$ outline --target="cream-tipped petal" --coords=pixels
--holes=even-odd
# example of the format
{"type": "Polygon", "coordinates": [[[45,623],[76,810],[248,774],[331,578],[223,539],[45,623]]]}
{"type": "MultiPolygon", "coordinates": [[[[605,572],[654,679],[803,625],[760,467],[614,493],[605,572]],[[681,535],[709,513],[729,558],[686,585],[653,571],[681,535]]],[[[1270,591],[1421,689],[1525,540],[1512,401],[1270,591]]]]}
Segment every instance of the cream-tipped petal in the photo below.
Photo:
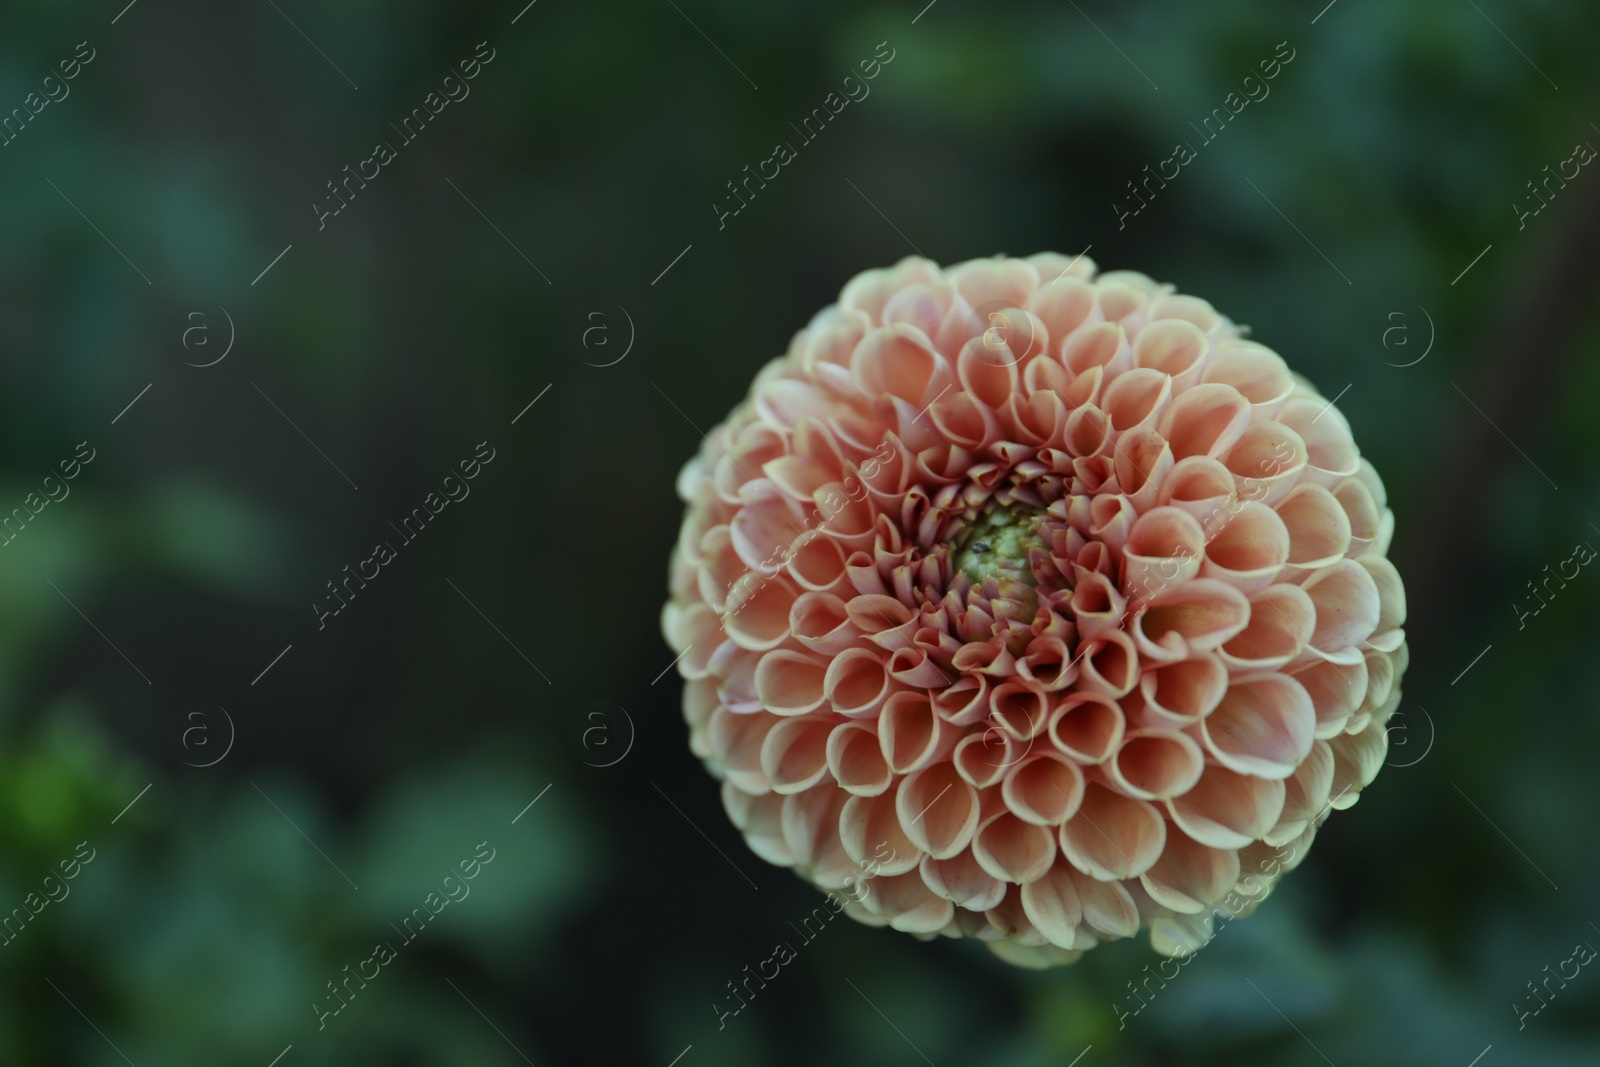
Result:
{"type": "Polygon", "coordinates": [[[1314,574],[1302,585],[1316,607],[1316,627],[1310,642],[1310,646],[1332,659],[1354,648],[1374,633],[1380,620],[1381,601],[1377,585],[1367,570],[1354,560],[1345,559],[1314,574]]]}
{"type": "Polygon", "coordinates": [[[1121,434],[1114,448],[1114,470],[1120,490],[1128,495],[1135,508],[1141,512],[1147,512],[1155,506],[1166,478],[1176,463],[1164,437],[1150,430],[1141,430],[1136,432],[1121,434]]]}
{"type": "Polygon", "coordinates": [[[1051,828],[1023,821],[1006,809],[1002,808],[981,823],[972,842],[971,852],[985,872],[1009,884],[1026,884],[1040,878],[1050,868],[1056,857],[1055,835],[1051,828]]]}
{"type": "Polygon", "coordinates": [[[900,825],[894,791],[874,797],[853,796],[842,806],[839,826],[841,843],[846,853],[861,869],[861,880],[876,876],[902,874],[915,868],[924,854],[905,833],[900,825]]]}
{"type": "Polygon", "coordinates": [[[1008,809],[1022,820],[1041,826],[1059,826],[1075,814],[1082,800],[1085,788],[1085,779],[1079,763],[1055,751],[1038,751],[1009,768],[1002,782],[1002,796],[1008,809]]]}
{"type": "MultiPolygon", "coordinates": [[[[1113,939],[1133,937],[1139,929],[1140,917],[1133,898],[1121,882],[1098,880],[1075,869],[1071,871],[1072,882],[1082,909],[1084,924],[1102,938],[1113,939]]],[[[1057,866],[1065,866],[1059,860],[1057,866]]]]}
{"type": "Polygon", "coordinates": [[[1133,641],[1124,631],[1108,631],[1081,643],[1078,658],[1081,688],[1085,691],[1101,693],[1116,698],[1127,695],[1138,683],[1140,675],[1139,655],[1133,641]]]}
{"type": "Polygon", "coordinates": [[[1202,578],[1164,589],[1153,597],[1134,617],[1131,630],[1139,655],[1154,662],[1171,662],[1186,658],[1194,651],[1211,651],[1221,646],[1244,630],[1249,621],[1250,607],[1245,595],[1232,586],[1220,581],[1202,578]]]}
{"type": "Polygon", "coordinates": [[[1117,376],[1103,389],[1101,405],[1109,416],[1112,429],[1120,434],[1155,428],[1172,399],[1172,382],[1169,376],[1159,371],[1147,368],[1130,371],[1117,376]]]}
{"type": "Polygon", "coordinates": [[[1280,674],[1263,673],[1235,677],[1220,705],[1198,726],[1204,746],[1213,758],[1235,772],[1280,780],[1290,776],[1311,750],[1316,725],[1315,712],[1306,690],[1296,681],[1280,674]]]}
{"type": "Polygon", "coordinates": [[[826,750],[831,724],[825,720],[810,718],[787,718],[767,733],[762,744],[760,755],[761,768],[775,792],[782,794],[796,793],[810,788],[828,776],[826,750]]]}
{"type": "Polygon", "coordinates": [[[798,642],[812,652],[825,656],[834,656],[853,646],[859,638],[859,632],[849,621],[844,601],[834,594],[817,591],[808,591],[797,598],[790,612],[790,631],[798,642]]]}
{"type": "Polygon", "coordinates": [[[1101,763],[1112,754],[1120,743],[1125,729],[1125,718],[1121,707],[1111,698],[1103,694],[1083,692],[1069,695],[1052,712],[1048,727],[1049,739],[1056,749],[1082,764],[1091,765],[1101,763]]]}
{"type": "Polygon", "coordinates": [[[1230,385],[1239,391],[1251,404],[1258,417],[1265,419],[1273,419],[1293,390],[1293,380],[1282,358],[1265,346],[1249,341],[1229,339],[1216,344],[1204,368],[1202,380],[1230,385]]]}
{"type": "Polygon", "coordinates": [[[1340,663],[1324,660],[1314,660],[1302,668],[1296,668],[1292,675],[1306,690],[1312,701],[1316,718],[1315,736],[1320,739],[1327,739],[1342,733],[1363,699],[1368,687],[1368,673],[1364,658],[1353,663],[1340,663]]]}
{"type": "Polygon", "coordinates": [[[880,657],[865,649],[857,647],[847,650],[830,663],[825,676],[825,696],[836,712],[847,717],[862,718],[875,714],[890,693],[891,682],[880,657]]]}
{"type": "Polygon", "coordinates": [[[828,739],[826,753],[830,773],[842,789],[857,796],[876,796],[886,791],[894,781],[894,775],[883,756],[878,738],[871,726],[857,722],[846,722],[833,727],[828,739]]]}
{"type": "Polygon", "coordinates": [[[817,709],[824,703],[827,665],[824,660],[805,653],[787,650],[774,650],[763,655],[755,671],[755,691],[763,706],[774,714],[785,716],[800,716],[817,709]]]}
{"type": "Polygon", "coordinates": [[[1186,659],[1146,669],[1141,678],[1141,689],[1147,710],[1154,722],[1182,728],[1200,721],[1220,703],[1227,690],[1229,674],[1228,667],[1218,655],[1201,653],[1186,659]]]}
{"type": "Polygon", "coordinates": [[[1059,841],[1064,857],[1080,871],[1098,880],[1113,881],[1135,877],[1147,870],[1160,858],[1167,839],[1166,822],[1159,810],[1150,803],[1121,795],[1092,781],[1087,787],[1080,809],[1060,830],[1059,841]]]}
{"type": "Polygon", "coordinates": [[[1283,812],[1286,794],[1285,782],[1239,774],[1224,767],[1211,767],[1185,795],[1166,801],[1167,810],[1180,829],[1194,841],[1217,849],[1242,849],[1272,829],[1283,812]]]}
{"type": "Polygon", "coordinates": [[[996,906],[1006,893],[1006,884],[988,872],[978,863],[971,850],[967,849],[947,859],[936,860],[929,856],[922,860],[920,872],[924,882],[933,893],[970,912],[984,912],[996,906]]]}
{"type": "Polygon", "coordinates": [[[886,700],[878,717],[878,735],[883,757],[895,774],[907,774],[925,767],[945,757],[959,738],[956,730],[945,723],[936,715],[932,703],[925,693],[906,691],[895,693],[886,700]]]}
{"type": "Polygon", "coordinates": [[[1174,456],[1181,459],[1197,455],[1217,457],[1227,454],[1251,422],[1251,404],[1233,387],[1219,383],[1207,383],[1190,388],[1175,396],[1160,422],[1160,432],[1169,441],[1174,456]]]}
{"type": "Polygon", "coordinates": [[[1207,847],[1180,833],[1168,834],[1167,844],[1160,859],[1139,877],[1141,884],[1154,900],[1180,914],[1195,914],[1220,901],[1230,892],[1240,873],[1237,851],[1207,847]]]}
{"type": "Polygon", "coordinates": [[[858,869],[843,848],[839,832],[840,817],[847,795],[832,784],[824,782],[814,788],[784,797],[781,809],[781,825],[785,841],[798,866],[808,871],[819,886],[825,889],[843,888],[847,878],[858,873],[858,869]]]}
{"type": "Polygon", "coordinates": [[[891,927],[905,932],[927,934],[935,933],[952,920],[955,906],[949,901],[933,893],[916,871],[900,875],[879,877],[871,883],[872,892],[868,899],[868,907],[887,918],[891,927]]]}
{"type": "Polygon", "coordinates": [[[1288,531],[1276,512],[1262,503],[1244,501],[1221,524],[1209,530],[1200,572],[1203,576],[1222,580],[1252,596],[1275,581],[1289,559],[1290,539],[1288,531]]]}
{"type": "Polygon", "coordinates": [[[984,914],[993,929],[1010,942],[1024,946],[1049,946],[1048,941],[1027,915],[1021,901],[1020,888],[1008,885],[1004,896],[1000,902],[984,914]]]}
{"type": "Polygon", "coordinates": [[[1124,550],[1122,591],[1131,598],[1147,600],[1163,589],[1197,576],[1208,548],[1205,531],[1194,517],[1178,507],[1162,506],[1145,511],[1132,526],[1124,550]]]}
{"type": "Polygon", "coordinates": [[[1077,928],[1083,917],[1082,907],[1075,885],[1072,868],[1067,863],[1055,863],[1041,876],[1022,885],[1019,896],[1024,913],[1033,925],[1051,944],[1063,949],[1072,949],[1075,945],[1077,928]]]}
{"type": "Polygon", "coordinates": [[[1283,846],[1298,837],[1329,809],[1335,772],[1335,759],[1327,741],[1318,740],[1307,758],[1285,782],[1285,799],[1283,809],[1276,824],[1261,839],[1273,847],[1283,846]]]}
{"type": "Polygon", "coordinates": [[[1306,445],[1299,435],[1288,427],[1272,420],[1253,424],[1242,434],[1227,454],[1225,463],[1234,478],[1237,495],[1243,499],[1273,505],[1286,496],[1298,482],[1308,463],[1306,445]]]}
{"type": "Polygon", "coordinates": [[[977,827],[979,818],[979,798],[977,792],[960,777],[950,763],[939,763],[913,773],[904,779],[895,795],[896,811],[904,834],[921,850],[940,859],[948,858],[968,846],[977,827]]]}
{"type": "Polygon", "coordinates": [[[760,761],[765,738],[783,719],[765,712],[738,714],[719,708],[713,712],[708,725],[708,738],[713,757],[733,782],[746,792],[756,794],[767,793],[772,788],[760,761]]]}
{"type": "Polygon", "coordinates": [[[1207,456],[1191,456],[1177,462],[1163,481],[1157,498],[1159,504],[1177,507],[1199,520],[1203,528],[1212,528],[1221,523],[1234,505],[1236,488],[1233,474],[1221,461],[1207,456]]]}
{"type": "Polygon", "coordinates": [[[1296,486],[1277,503],[1276,509],[1288,532],[1290,541],[1288,561],[1291,567],[1308,571],[1327,566],[1344,557],[1350,548],[1352,533],[1348,516],[1329,490],[1317,484],[1303,483],[1296,486]]]}
{"type": "Polygon", "coordinates": [[[773,793],[753,796],[739,789],[731,780],[723,783],[722,796],[725,809],[736,826],[741,830],[749,847],[762,859],[777,866],[789,867],[795,865],[796,860],[788,845],[783,829],[782,816],[783,805],[786,798],[773,793]]]}
{"type": "Polygon", "coordinates": [[[1186,793],[1200,780],[1204,766],[1204,757],[1199,745],[1185,733],[1166,729],[1143,729],[1127,733],[1114,756],[1104,764],[1104,772],[1108,781],[1126,795],[1145,800],[1161,800],[1186,793]]]}
{"type": "Polygon", "coordinates": [[[1222,647],[1218,655],[1234,671],[1243,672],[1281,667],[1297,659],[1313,635],[1318,615],[1311,597],[1299,586],[1278,583],[1267,588],[1251,599],[1251,620],[1246,629],[1222,647]]]}
{"type": "Polygon", "coordinates": [[[1148,367],[1165,373],[1173,378],[1175,389],[1184,390],[1198,382],[1211,348],[1209,339],[1199,327],[1182,319],[1165,319],[1151,323],[1140,331],[1132,346],[1133,363],[1137,367],[1148,367]]]}

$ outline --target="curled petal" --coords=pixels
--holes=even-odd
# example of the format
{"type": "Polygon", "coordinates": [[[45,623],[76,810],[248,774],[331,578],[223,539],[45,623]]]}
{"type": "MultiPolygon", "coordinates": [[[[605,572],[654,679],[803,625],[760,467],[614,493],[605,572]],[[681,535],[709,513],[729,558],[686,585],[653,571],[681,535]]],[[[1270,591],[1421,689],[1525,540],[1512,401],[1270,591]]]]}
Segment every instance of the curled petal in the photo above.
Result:
{"type": "Polygon", "coordinates": [[[1289,559],[1290,540],[1288,531],[1276,512],[1261,503],[1245,502],[1219,527],[1210,529],[1200,573],[1206,577],[1220,579],[1251,595],[1259,592],[1275,580],[1289,559]]]}
{"type": "Polygon", "coordinates": [[[929,856],[923,859],[920,868],[922,879],[930,891],[963,909],[974,912],[986,911],[998,905],[1006,891],[1006,884],[979,864],[969,848],[948,859],[937,860],[929,856]]]}
{"type": "Polygon", "coordinates": [[[886,792],[895,777],[882,753],[878,739],[870,726],[857,722],[849,722],[834,726],[828,738],[826,753],[830,773],[842,789],[857,796],[876,796],[886,792]]]}
{"type": "Polygon", "coordinates": [[[1312,636],[1318,616],[1311,597],[1300,587],[1286,584],[1269,586],[1252,600],[1250,621],[1245,630],[1222,647],[1218,655],[1231,668],[1240,672],[1281,667],[1296,659],[1312,636]]]}
{"type": "Polygon", "coordinates": [[[1187,734],[1173,730],[1145,729],[1127,733],[1116,753],[1104,766],[1107,779],[1126,795],[1145,800],[1159,800],[1182,795],[1192,789],[1202,776],[1204,757],[1200,746],[1187,734]]]}
{"type": "Polygon", "coordinates": [[[1158,370],[1143,368],[1118,375],[1102,392],[1102,405],[1110,419],[1112,428],[1119,434],[1154,428],[1172,401],[1172,379],[1158,370]]]}
{"type": "Polygon", "coordinates": [[[1277,847],[1295,840],[1329,809],[1335,771],[1335,762],[1332,750],[1326,741],[1318,739],[1308,757],[1284,783],[1286,791],[1283,809],[1276,824],[1261,838],[1266,844],[1277,847]]]}
{"type": "Polygon", "coordinates": [[[1379,623],[1381,603],[1378,588],[1369,572],[1354,560],[1345,559],[1316,573],[1304,583],[1304,589],[1314,603],[1316,611],[1316,627],[1310,642],[1312,647],[1330,658],[1342,658],[1339,654],[1355,651],[1355,647],[1372,635],[1379,623]]]}
{"type": "Polygon", "coordinates": [[[1235,481],[1233,473],[1219,460],[1205,456],[1190,456],[1177,462],[1162,483],[1158,498],[1158,504],[1178,507],[1200,521],[1203,528],[1216,525],[1227,513],[1235,498],[1235,481]]]}
{"type": "Polygon", "coordinates": [[[1159,666],[1144,672],[1139,682],[1146,709],[1155,722],[1181,728],[1197,723],[1219,705],[1227,690],[1229,674],[1226,664],[1215,654],[1199,654],[1190,658],[1159,666]]]}
{"type": "Polygon", "coordinates": [[[1167,586],[1193,578],[1200,572],[1202,559],[1208,551],[1205,532],[1198,521],[1182,509],[1166,506],[1145,511],[1131,527],[1124,551],[1122,588],[1130,597],[1147,600],[1167,586]]]}
{"type": "Polygon", "coordinates": [[[1007,771],[1003,780],[1002,797],[1008,809],[1023,821],[1042,826],[1059,826],[1075,814],[1082,800],[1085,788],[1084,776],[1077,763],[1060,753],[1040,751],[1019,762],[1007,771]]]}
{"type": "Polygon", "coordinates": [[[1249,402],[1233,387],[1218,383],[1208,383],[1186,390],[1175,397],[1160,421],[1160,432],[1170,443],[1174,456],[1180,459],[1195,455],[1216,457],[1226,454],[1250,425],[1251,411],[1249,402]]]}
{"type": "Polygon", "coordinates": [[[1025,885],[1042,877],[1055,861],[1056,853],[1055,835],[1050,828],[1025,821],[1003,808],[982,822],[972,843],[972,854],[982,868],[996,878],[1008,883],[1025,885]]]}
{"type": "Polygon", "coordinates": [[[886,793],[875,797],[852,796],[841,809],[839,829],[842,846],[852,861],[859,865],[866,876],[893,876],[915,869],[924,855],[900,827],[895,793],[886,793]]]}
{"type": "Polygon", "coordinates": [[[1111,581],[1103,574],[1095,572],[1080,581],[1072,594],[1070,606],[1077,624],[1078,633],[1085,639],[1109,632],[1118,632],[1126,616],[1126,600],[1111,581]]]}
{"type": "Polygon", "coordinates": [[[839,714],[854,718],[864,718],[875,714],[889,695],[891,683],[879,654],[860,648],[854,648],[845,651],[830,663],[826,672],[824,686],[826,699],[839,714]]]}
{"type": "Polygon", "coordinates": [[[843,805],[849,796],[827,782],[814,788],[785,796],[782,803],[780,823],[785,841],[798,866],[806,869],[823,889],[840,889],[858,869],[843,849],[839,833],[839,822],[843,805]]]}
{"type": "Polygon", "coordinates": [[[1315,736],[1321,739],[1331,738],[1343,732],[1368,689],[1368,673],[1364,658],[1354,663],[1341,663],[1325,660],[1315,660],[1295,670],[1293,676],[1306,690],[1312,701],[1316,719],[1315,736]]]}
{"type": "Polygon", "coordinates": [[[728,779],[743,791],[756,795],[771,791],[770,781],[762,765],[762,753],[766,736],[784,719],[759,711],[749,714],[734,714],[720,708],[712,713],[708,728],[708,739],[713,757],[725,771],[728,779]]]}
{"type": "Polygon", "coordinates": [[[872,333],[857,346],[851,361],[852,375],[857,386],[866,397],[871,398],[887,395],[899,398],[916,407],[930,403],[941,387],[953,384],[948,366],[933,348],[926,335],[913,327],[900,324],[872,333]]]}
{"type": "Polygon", "coordinates": [[[1346,555],[1351,544],[1352,534],[1349,518],[1332,494],[1323,486],[1303,482],[1291,490],[1275,507],[1287,530],[1290,538],[1289,559],[1291,566],[1309,571],[1330,565],[1346,555]]]}
{"type": "Polygon", "coordinates": [[[783,804],[787,798],[771,793],[753,795],[738,788],[731,779],[723,783],[722,796],[724,807],[733,823],[744,835],[747,844],[761,859],[778,866],[795,866],[796,860],[788,845],[782,822],[783,804]]]}
{"type": "Polygon", "coordinates": [[[1070,876],[1083,912],[1083,923],[1103,938],[1112,939],[1131,937],[1139,930],[1140,919],[1136,904],[1127,889],[1119,882],[1097,880],[1073,868],[1070,876]]]}
{"type": "Polygon", "coordinates": [[[1143,887],[1156,902],[1181,914],[1194,914],[1219,901],[1231,891],[1239,876],[1239,857],[1234,850],[1212,848],[1194,841],[1182,833],[1170,834],[1160,859],[1139,878],[1143,887]]]}
{"type": "Polygon", "coordinates": [[[1211,767],[1187,793],[1166,802],[1167,810],[1183,833],[1198,843],[1217,849],[1242,849],[1259,839],[1274,827],[1285,807],[1286,782],[1239,774],[1224,767],[1211,767]]]}
{"type": "Polygon", "coordinates": [[[878,720],[878,735],[883,757],[895,774],[907,774],[926,767],[947,755],[958,739],[956,730],[948,726],[936,714],[927,694],[906,691],[893,694],[883,705],[878,720]]]}
{"type": "Polygon", "coordinates": [[[1308,455],[1307,476],[1316,483],[1330,486],[1358,471],[1360,458],[1346,419],[1333,404],[1311,399],[1293,399],[1286,403],[1280,415],[1280,421],[1295,431],[1304,439],[1308,455]]]}
{"type": "Polygon", "coordinates": [[[1078,813],[1061,827],[1059,843],[1064,856],[1078,870],[1099,881],[1116,881],[1135,877],[1147,870],[1160,858],[1167,840],[1166,823],[1159,810],[1148,802],[1120,795],[1096,783],[1089,783],[1078,813]]]}
{"type": "Polygon", "coordinates": [[[950,763],[938,763],[913,773],[903,780],[896,794],[896,811],[905,834],[919,849],[939,859],[949,858],[969,845],[978,823],[979,805],[977,792],[957,775],[950,763]]]}
{"type": "Polygon", "coordinates": [[[1081,643],[1079,657],[1082,685],[1085,691],[1102,693],[1119,698],[1130,693],[1139,681],[1139,657],[1133,642],[1124,631],[1111,631],[1081,643]]]}
{"type": "Polygon", "coordinates": [[[1185,390],[1200,380],[1203,367],[1210,354],[1211,344],[1205,333],[1193,323],[1177,318],[1153,322],[1140,331],[1132,347],[1133,364],[1137,367],[1147,367],[1164,372],[1173,378],[1175,390],[1185,390]]]}
{"type": "Polygon", "coordinates": [[[1009,769],[1019,764],[1034,748],[1034,741],[1019,741],[998,726],[991,726],[986,729],[970,732],[957,743],[951,757],[953,766],[962,779],[977,789],[987,790],[1000,782],[1009,769]]]}
{"type": "Polygon", "coordinates": [[[951,902],[933,893],[918,872],[911,872],[903,875],[879,877],[870,884],[872,891],[868,899],[868,907],[887,918],[892,928],[906,932],[922,934],[933,934],[950,922],[954,914],[954,907],[951,902]]]}
{"type": "Polygon", "coordinates": [[[1022,885],[1020,899],[1024,912],[1031,923],[1051,944],[1069,950],[1076,944],[1076,930],[1083,917],[1083,909],[1076,889],[1072,868],[1064,863],[1056,863],[1041,877],[1022,885]]]}
{"type": "Polygon", "coordinates": [[[1125,719],[1121,707],[1107,695],[1084,692],[1072,694],[1065,698],[1051,714],[1048,727],[1049,737],[1056,749],[1081,763],[1090,765],[1101,763],[1115,751],[1123,736],[1125,719]]]}
{"type": "Polygon", "coordinates": [[[1121,491],[1126,493],[1137,510],[1147,512],[1155,505],[1165,480],[1176,463],[1166,439],[1149,429],[1120,435],[1114,448],[1114,468],[1121,491]]]}
{"type": "Polygon", "coordinates": [[[836,655],[853,646],[861,634],[849,620],[844,601],[834,594],[813,591],[801,594],[795,601],[790,611],[789,627],[794,638],[812,652],[827,656],[836,655]]]}
{"type": "Polygon", "coordinates": [[[1132,625],[1133,638],[1140,656],[1156,662],[1170,662],[1185,658],[1193,651],[1210,651],[1221,646],[1244,630],[1248,623],[1251,608],[1245,595],[1225,582],[1201,578],[1158,592],[1135,616],[1132,625]]]}
{"type": "Polygon", "coordinates": [[[1282,358],[1264,346],[1254,342],[1230,339],[1216,345],[1204,369],[1203,380],[1231,385],[1247,398],[1258,417],[1269,419],[1274,418],[1294,388],[1292,376],[1282,358]]]}
{"type": "Polygon", "coordinates": [[[763,655],[755,671],[755,689],[762,706],[776,715],[787,716],[803,715],[820,707],[825,700],[825,677],[827,670],[825,661],[803,653],[785,650],[776,650],[763,655]]]}
{"type": "Polygon", "coordinates": [[[1272,779],[1287,778],[1308,755],[1314,739],[1316,717],[1307,691],[1294,679],[1278,674],[1258,674],[1236,677],[1219,706],[1198,726],[1207,752],[1221,764],[1236,772],[1272,779]]]}
{"type": "Polygon", "coordinates": [[[1225,463],[1234,479],[1236,490],[1240,497],[1268,504],[1275,504],[1292,490],[1307,467],[1308,457],[1306,444],[1292,429],[1277,422],[1267,421],[1252,425],[1242,433],[1227,453],[1225,463]]]}

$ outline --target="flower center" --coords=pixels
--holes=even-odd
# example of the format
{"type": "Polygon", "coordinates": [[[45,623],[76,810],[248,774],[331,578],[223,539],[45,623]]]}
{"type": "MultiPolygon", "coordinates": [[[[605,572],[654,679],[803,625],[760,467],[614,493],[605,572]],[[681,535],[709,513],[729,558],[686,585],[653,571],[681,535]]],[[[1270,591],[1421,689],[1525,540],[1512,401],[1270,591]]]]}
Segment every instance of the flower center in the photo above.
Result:
{"type": "Polygon", "coordinates": [[[1017,601],[1023,608],[1023,614],[1030,619],[1037,604],[1034,559],[1047,549],[1041,533],[1045,513],[1017,503],[991,503],[978,512],[971,525],[956,543],[953,567],[968,577],[975,587],[983,587],[990,578],[996,580],[999,599],[1017,601]]]}

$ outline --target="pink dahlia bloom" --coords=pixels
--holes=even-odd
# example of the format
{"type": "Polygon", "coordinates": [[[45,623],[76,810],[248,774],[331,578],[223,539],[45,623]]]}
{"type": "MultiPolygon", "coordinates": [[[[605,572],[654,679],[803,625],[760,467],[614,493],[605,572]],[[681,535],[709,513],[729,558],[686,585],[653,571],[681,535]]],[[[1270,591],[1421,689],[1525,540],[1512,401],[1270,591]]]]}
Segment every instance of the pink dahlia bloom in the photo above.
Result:
{"type": "Polygon", "coordinates": [[[1181,955],[1205,943],[1217,918],[1247,913],[1302,856],[1329,810],[1349,807],[1381,767],[1405,661],[1403,583],[1386,556],[1394,525],[1382,485],[1335,406],[1206,302],[1132,272],[1097,273],[1089,259],[1047,255],[970,261],[945,271],[918,257],[858,276],[772,361],[679,477],[687,512],[674,554],[662,630],[680,659],[691,748],[723,782],[724,807],[755,853],[845,897],[854,918],[924,936],[976,937],[1009,962],[1036,967],[1073,960],[1096,943],[1149,929],[1156,950],[1181,955]]]}

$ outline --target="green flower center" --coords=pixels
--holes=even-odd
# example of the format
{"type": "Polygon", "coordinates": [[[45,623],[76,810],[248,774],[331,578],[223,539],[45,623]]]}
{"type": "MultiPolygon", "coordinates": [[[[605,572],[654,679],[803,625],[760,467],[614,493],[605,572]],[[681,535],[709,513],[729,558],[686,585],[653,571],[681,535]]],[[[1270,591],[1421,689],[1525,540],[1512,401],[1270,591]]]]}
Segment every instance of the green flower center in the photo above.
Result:
{"type": "Polygon", "coordinates": [[[1032,564],[1033,553],[1045,551],[1046,546],[1041,533],[1043,513],[1017,504],[991,504],[979,511],[972,525],[959,539],[955,549],[954,568],[968,576],[976,586],[993,577],[999,582],[1001,597],[1037,602],[1032,590],[1037,583],[1032,564]]]}

